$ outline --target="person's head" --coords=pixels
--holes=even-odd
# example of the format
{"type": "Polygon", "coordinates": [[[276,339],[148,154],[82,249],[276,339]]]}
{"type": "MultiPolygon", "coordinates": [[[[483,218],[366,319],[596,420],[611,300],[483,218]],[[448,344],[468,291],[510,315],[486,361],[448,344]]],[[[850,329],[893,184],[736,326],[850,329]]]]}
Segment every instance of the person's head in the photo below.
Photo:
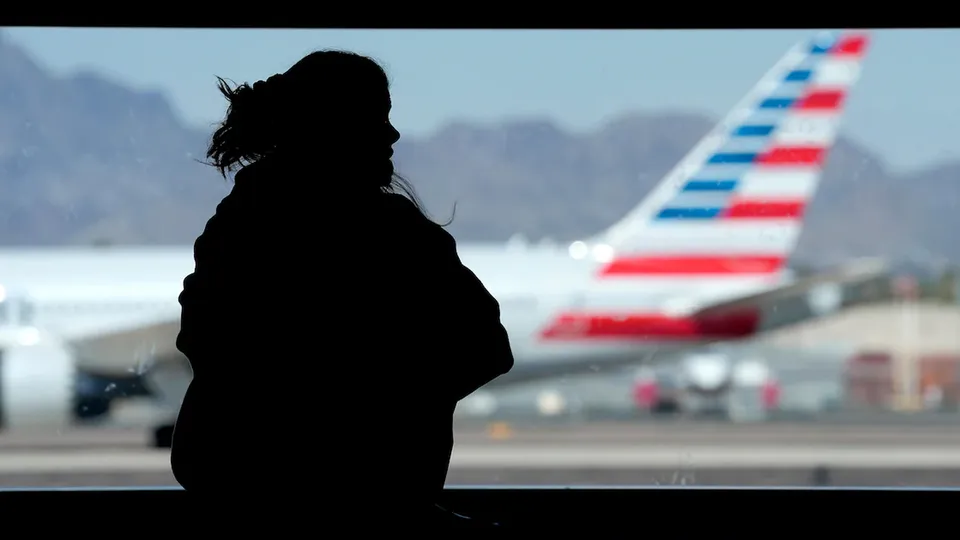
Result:
{"type": "MultiPolygon", "coordinates": [[[[386,73],[373,59],[353,53],[342,51],[318,51],[304,57],[285,72],[252,84],[242,84],[233,89],[219,76],[219,90],[229,102],[226,116],[213,136],[206,155],[225,178],[228,172],[270,156],[348,177],[334,180],[351,183],[353,187],[389,190],[403,181],[393,173],[392,145],[399,140],[400,134],[390,123],[389,116],[392,105],[386,73]]],[[[400,185],[410,195],[409,186],[400,185]]]]}

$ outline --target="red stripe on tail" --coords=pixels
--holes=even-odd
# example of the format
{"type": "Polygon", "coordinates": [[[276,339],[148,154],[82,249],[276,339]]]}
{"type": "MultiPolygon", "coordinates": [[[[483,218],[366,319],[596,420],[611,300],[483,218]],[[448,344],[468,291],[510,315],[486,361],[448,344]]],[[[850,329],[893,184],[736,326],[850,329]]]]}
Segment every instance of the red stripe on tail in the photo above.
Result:
{"type": "Polygon", "coordinates": [[[765,200],[735,199],[722,215],[722,219],[797,219],[802,217],[806,206],[806,200],[765,200]]]}
{"type": "Polygon", "coordinates": [[[822,165],[826,152],[825,148],[817,147],[794,146],[794,147],[785,146],[783,147],[775,147],[761,154],[757,159],[756,164],[763,166],[817,166],[822,165]]]}
{"type": "Polygon", "coordinates": [[[806,111],[835,111],[842,107],[845,95],[845,90],[839,89],[832,89],[830,90],[813,90],[799,99],[795,106],[796,109],[806,111]]]}
{"type": "Polygon", "coordinates": [[[863,56],[870,40],[866,34],[849,34],[841,37],[833,46],[829,52],[829,56],[859,57],[863,56]]]}

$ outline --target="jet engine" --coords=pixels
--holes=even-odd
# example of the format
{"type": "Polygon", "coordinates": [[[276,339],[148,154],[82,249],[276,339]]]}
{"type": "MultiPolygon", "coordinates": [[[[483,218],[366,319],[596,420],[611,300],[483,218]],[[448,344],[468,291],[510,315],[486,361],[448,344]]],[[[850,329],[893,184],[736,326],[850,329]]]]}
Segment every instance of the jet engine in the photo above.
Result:
{"type": "Polygon", "coordinates": [[[74,418],[76,370],[71,352],[63,342],[34,328],[13,328],[0,331],[0,429],[59,429],[71,425],[74,418]]]}
{"type": "Polygon", "coordinates": [[[691,354],[685,357],[681,362],[679,375],[683,398],[683,409],[688,412],[712,416],[724,414],[724,399],[731,388],[732,380],[732,368],[730,356],[721,351],[705,351],[691,354]]]}
{"type": "Polygon", "coordinates": [[[729,358],[726,354],[710,352],[712,353],[704,353],[692,354],[683,360],[683,377],[689,389],[699,394],[706,395],[716,395],[722,393],[728,389],[732,380],[732,366],[729,358]]]}

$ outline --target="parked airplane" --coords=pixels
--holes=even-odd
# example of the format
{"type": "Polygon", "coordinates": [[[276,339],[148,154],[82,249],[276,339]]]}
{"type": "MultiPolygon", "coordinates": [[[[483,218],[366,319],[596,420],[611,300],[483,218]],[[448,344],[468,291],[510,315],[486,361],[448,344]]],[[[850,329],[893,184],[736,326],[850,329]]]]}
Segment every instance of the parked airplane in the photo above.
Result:
{"type": "MultiPolygon", "coordinates": [[[[881,270],[872,266],[791,282],[785,264],[800,234],[804,209],[814,195],[827,151],[835,139],[845,95],[858,78],[868,36],[857,33],[824,34],[790,50],[715,129],[711,131],[641,203],[616,224],[594,238],[567,246],[461,245],[460,255],[501,302],[502,317],[515,351],[516,367],[491,385],[515,383],[581,371],[613,368],[643,361],[648,353],[684,349],[709,341],[746,338],[764,329],[763,312],[780,299],[809,293],[815,285],[867,279],[881,270]]],[[[153,394],[175,411],[192,375],[174,345],[179,326],[178,296],[183,278],[194,269],[189,248],[98,248],[0,249],[0,344],[0,416],[7,425],[67,422],[78,393],[87,405],[108,399],[126,373],[143,373],[153,394]],[[87,387],[101,385],[103,390],[89,393],[87,387]]],[[[170,434],[170,425],[157,428],[160,439],[170,434]]]]}

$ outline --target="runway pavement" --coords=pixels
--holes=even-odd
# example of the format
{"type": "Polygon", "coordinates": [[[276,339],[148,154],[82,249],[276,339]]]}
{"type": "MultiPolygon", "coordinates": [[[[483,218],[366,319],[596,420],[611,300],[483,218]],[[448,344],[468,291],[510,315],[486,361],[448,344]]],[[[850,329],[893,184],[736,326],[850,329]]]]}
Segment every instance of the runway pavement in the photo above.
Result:
{"type": "MultiPolygon", "coordinates": [[[[448,482],[452,484],[617,484],[804,485],[817,484],[878,486],[889,485],[960,485],[960,430],[919,426],[855,426],[690,424],[686,425],[658,425],[607,424],[584,426],[527,427],[502,425],[459,429],[448,482]]],[[[169,451],[144,448],[149,437],[139,430],[76,429],[42,433],[9,433],[0,435],[0,486],[122,486],[177,485],[169,469],[169,451]]]]}
{"type": "MultiPolygon", "coordinates": [[[[450,466],[459,470],[479,469],[563,470],[578,469],[603,470],[644,469],[762,469],[810,468],[931,469],[960,468],[960,449],[947,447],[866,447],[832,446],[802,447],[798,446],[761,448],[754,447],[674,446],[643,447],[581,446],[550,447],[545,445],[517,447],[507,444],[501,447],[459,445],[454,451],[450,466]]],[[[169,468],[169,452],[162,450],[128,450],[92,449],[61,451],[13,451],[0,454],[0,475],[24,473],[104,473],[166,472],[169,468]]]]}
{"type": "Polygon", "coordinates": [[[109,428],[85,427],[54,430],[20,430],[13,432],[0,432],[0,460],[5,453],[16,451],[42,451],[53,450],[58,451],[104,449],[142,450],[147,447],[152,438],[147,430],[140,428],[109,428]]]}
{"type": "MultiPolygon", "coordinates": [[[[582,424],[563,423],[541,424],[495,422],[483,424],[457,425],[455,432],[457,445],[547,445],[552,447],[588,445],[641,446],[683,445],[736,446],[829,445],[960,446],[960,421],[955,425],[930,425],[903,423],[895,425],[825,425],[806,422],[796,423],[744,424],[698,422],[644,423],[615,422],[582,424]]],[[[0,432],[0,454],[17,450],[60,450],[102,448],[135,450],[144,448],[152,438],[146,430],[137,428],[72,428],[59,430],[0,432]]]]}
{"type": "Polygon", "coordinates": [[[506,440],[515,445],[544,444],[551,446],[588,444],[627,445],[684,445],[735,446],[840,445],[955,446],[960,447],[960,421],[955,425],[931,425],[902,423],[893,425],[862,425],[799,423],[744,424],[695,422],[653,423],[634,424],[626,422],[609,423],[533,425],[518,423],[492,423],[484,425],[457,426],[456,439],[459,444],[481,445],[498,444],[506,440]]]}

